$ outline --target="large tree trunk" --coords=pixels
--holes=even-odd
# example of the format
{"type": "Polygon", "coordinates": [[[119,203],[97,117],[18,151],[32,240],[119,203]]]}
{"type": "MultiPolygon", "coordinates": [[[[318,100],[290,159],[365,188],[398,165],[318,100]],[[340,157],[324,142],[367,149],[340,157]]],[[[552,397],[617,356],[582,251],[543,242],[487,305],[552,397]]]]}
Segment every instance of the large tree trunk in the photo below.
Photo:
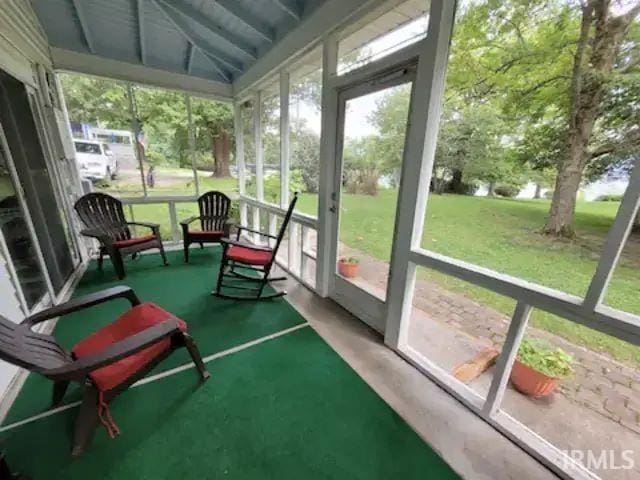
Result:
{"type": "Polygon", "coordinates": [[[230,177],[230,141],[228,133],[223,130],[217,134],[212,136],[212,153],[214,157],[214,169],[213,176],[219,178],[230,177]]]}
{"type": "Polygon", "coordinates": [[[536,199],[540,199],[541,197],[541,192],[542,188],[540,184],[536,182],[534,196],[533,198],[536,199]]]}
{"type": "Polygon", "coordinates": [[[495,196],[495,189],[496,185],[495,182],[491,181],[493,182],[489,182],[487,196],[495,196]]]}
{"type": "Polygon", "coordinates": [[[452,193],[461,194],[465,193],[463,185],[463,171],[458,169],[453,171],[452,178],[449,185],[449,189],[452,193]]]}
{"type": "Polygon", "coordinates": [[[544,231],[550,234],[570,237],[574,235],[573,224],[576,197],[584,170],[591,157],[588,147],[595,123],[600,114],[602,102],[620,45],[630,23],[638,12],[640,7],[636,7],[626,14],[616,17],[610,16],[611,0],[592,0],[583,7],[581,31],[574,59],[571,87],[571,102],[568,134],[565,147],[566,155],[558,168],[558,173],[548,219],[544,231]],[[591,51],[587,58],[586,51],[590,46],[591,51]],[[590,34],[593,26],[594,33],[592,38],[590,34]]]}

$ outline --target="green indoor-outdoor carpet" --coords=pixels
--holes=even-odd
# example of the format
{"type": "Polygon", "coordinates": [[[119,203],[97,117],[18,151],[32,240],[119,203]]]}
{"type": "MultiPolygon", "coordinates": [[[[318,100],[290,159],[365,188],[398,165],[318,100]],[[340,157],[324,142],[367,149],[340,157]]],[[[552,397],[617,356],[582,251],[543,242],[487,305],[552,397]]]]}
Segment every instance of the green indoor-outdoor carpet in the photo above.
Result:
{"type": "MultiPolygon", "coordinates": [[[[190,264],[184,263],[182,250],[167,252],[170,266],[163,266],[159,254],[140,255],[136,260],[125,260],[126,278],[119,281],[109,260],[105,259],[103,272],[97,270],[97,262],[92,262],[77,287],[74,298],[117,285],[127,285],[132,287],[141,300],[154,302],[187,322],[190,334],[194,337],[203,357],[279,331],[304,322],[303,318],[282,298],[262,302],[226,300],[210,295],[217,279],[221,252],[219,247],[190,250],[190,264]]],[[[126,300],[119,299],[60,318],[54,332],[56,339],[67,348],[73,347],[78,341],[114,320],[130,306],[126,300]]],[[[31,416],[48,409],[50,405],[52,382],[38,375],[31,374],[5,420],[5,425],[31,416]]],[[[185,349],[180,349],[153,370],[153,374],[189,362],[190,358],[185,349]]],[[[79,388],[72,384],[65,398],[66,403],[80,399],[79,388]]]]}
{"type": "Polygon", "coordinates": [[[212,379],[200,386],[196,372],[192,369],[131,389],[115,401],[111,411],[123,434],[112,441],[101,428],[87,452],[77,460],[69,456],[71,432],[77,409],[70,409],[9,431],[3,435],[3,449],[12,468],[37,480],[86,479],[125,480],[203,479],[286,479],[441,480],[459,478],[452,469],[390,408],[373,391],[309,326],[207,363],[212,379]]]}

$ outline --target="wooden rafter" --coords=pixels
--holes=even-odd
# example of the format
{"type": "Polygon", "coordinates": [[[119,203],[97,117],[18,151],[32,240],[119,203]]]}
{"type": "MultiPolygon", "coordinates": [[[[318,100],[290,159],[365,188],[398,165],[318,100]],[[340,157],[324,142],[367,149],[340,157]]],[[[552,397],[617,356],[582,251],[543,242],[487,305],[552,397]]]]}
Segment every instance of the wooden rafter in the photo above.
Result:
{"type": "Polygon", "coordinates": [[[90,32],[84,10],[79,0],[72,0],[73,7],[79,22],[82,33],[86,44],[90,53],[94,54],[95,52],[94,44],[91,32],[90,32]]]}
{"type": "Polygon", "coordinates": [[[255,48],[244,39],[227,29],[224,25],[205,16],[195,8],[181,0],[175,0],[166,4],[187,18],[204,28],[231,45],[236,49],[252,59],[256,60],[256,53],[255,48]]]}
{"type": "Polygon", "coordinates": [[[139,50],[140,60],[143,65],[147,64],[146,56],[147,58],[146,45],[145,33],[144,22],[144,0],[137,0],[137,22],[138,26],[139,46],[139,50]]]}
{"type": "Polygon", "coordinates": [[[237,0],[217,0],[214,2],[252,30],[270,44],[274,42],[275,36],[273,28],[261,19],[247,12],[238,4],[237,0]]]}

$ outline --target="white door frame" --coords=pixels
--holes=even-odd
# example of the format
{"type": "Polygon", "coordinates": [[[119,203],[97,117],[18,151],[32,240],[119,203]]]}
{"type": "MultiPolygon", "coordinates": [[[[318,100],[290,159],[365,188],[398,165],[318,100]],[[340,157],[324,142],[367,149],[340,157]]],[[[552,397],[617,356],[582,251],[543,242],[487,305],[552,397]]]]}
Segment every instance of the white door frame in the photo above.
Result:
{"type": "MultiPolygon", "coordinates": [[[[35,250],[38,263],[46,285],[46,291],[41,299],[32,306],[31,311],[37,310],[40,304],[48,305],[53,303],[56,296],[40,246],[34,225],[33,224],[31,214],[28,208],[24,192],[21,185],[10,149],[1,122],[0,124],[0,148],[2,148],[7,161],[7,165],[10,175],[22,212],[25,216],[25,221],[35,250]]],[[[9,255],[6,260],[10,267],[10,271],[15,271],[12,258],[9,255]]],[[[16,286],[21,289],[19,280],[16,276],[16,286]]],[[[25,308],[27,307],[25,302],[25,308]]]]}
{"type": "Polygon", "coordinates": [[[60,170],[57,164],[58,159],[50,137],[52,134],[49,123],[46,120],[41,102],[41,99],[36,90],[30,86],[26,86],[28,99],[42,148],[50,178],[52,183],[52,188],[58,207],[64,211],[64,217],[65,227],[69,233],[67,237],[69,250],[75,271],[81,263],[81,258],[77,235],[72,221],[74,213],[72,207],[69,202],[69,198],[64,188],[64,184],[60,170]]]}
{"type": "Polygon", "coordinates": [[[380,68],[365,67],[371,72],[356,83],[350,83],[342,87],[336,87],[337,99],[338,106],[337,111],[335,151],[332,171],[333,175],[330,211],[334,218],[331,224],[330,242],[328,251],[330,268],[329,277],[329,296],[334,300],[373,328],[384,334],[387,311],[387,302],[339,276],[336,272],[336,264],[338,260],[338,248],[340,221],[340,212],[342,181],[342,170],[346,105],[349,100],[357,98],[407,83],[413,85],[417,60],[409,62],[404,58],[400,58],[396,64],[389,64],[388,59],[380,64],[380,68]]]}

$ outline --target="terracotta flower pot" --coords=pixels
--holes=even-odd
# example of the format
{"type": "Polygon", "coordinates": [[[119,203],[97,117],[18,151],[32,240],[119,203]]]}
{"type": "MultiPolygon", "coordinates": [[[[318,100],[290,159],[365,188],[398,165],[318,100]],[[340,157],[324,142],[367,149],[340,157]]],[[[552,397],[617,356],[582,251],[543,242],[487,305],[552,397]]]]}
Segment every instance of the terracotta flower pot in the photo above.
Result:
{"type": "Polygon", "coordinates": [[[353,278],[357,276],[359,264],[357,263],[351,263],[340,260],[338,263],[338,271],[340,275],[346,278],[353,278]]]}
{"type": "Polygon", "coordinates": [[[556,378],[550,377],[529,367],[516,359],[513,366],[510,379],[515,388],[520,392],[526,395],[537,398],[544,397],[552,393],[560,383],[560,379],[556,378]]]}

